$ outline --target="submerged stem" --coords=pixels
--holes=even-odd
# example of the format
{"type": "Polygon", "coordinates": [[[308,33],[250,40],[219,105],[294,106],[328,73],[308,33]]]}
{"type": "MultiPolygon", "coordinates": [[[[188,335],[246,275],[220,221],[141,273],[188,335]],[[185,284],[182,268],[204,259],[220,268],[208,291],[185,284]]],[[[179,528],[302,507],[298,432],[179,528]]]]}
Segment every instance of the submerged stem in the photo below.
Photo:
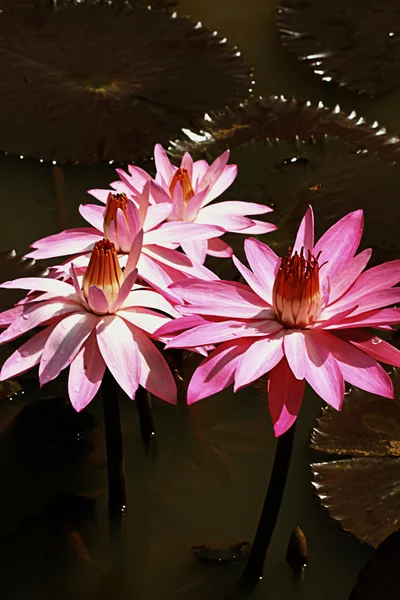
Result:
{"type": "Polygon", "coordinates": [[[295,433],[295,422],[288,430],[278,438],[277,443],[275,457],[267,493],[252,547],[246,566],[241,576],[240,584],[247,587],[254,587],[262,577],[265,559],[278,518],[286,483],[291,457],[295,433]]]}
{"type": "Polygon", "coordinates": [[[111,516],[120,516],[126,514],[127,508],[124,464],[122,436],[118,400],[118,385],[114,378],[108,369],[106,369],[101,386],[102,390],[106,446],[107,455],[108,473],[109,501],[109,512],[111,516]]]}
{"type": "Polygon", "coordinates": [[[155,428],[152,409],[151,398],[150,393],[146,389],[139,385],[135,398],[137,404],[140,426],[141,437],[147,449],[149,445],[155,438],[155,428]]]}

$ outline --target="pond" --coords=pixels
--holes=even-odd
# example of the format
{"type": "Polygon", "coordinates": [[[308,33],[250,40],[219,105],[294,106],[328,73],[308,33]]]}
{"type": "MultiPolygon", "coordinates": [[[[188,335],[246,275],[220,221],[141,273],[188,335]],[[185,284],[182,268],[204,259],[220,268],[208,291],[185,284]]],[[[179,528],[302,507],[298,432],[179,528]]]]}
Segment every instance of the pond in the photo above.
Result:
{"type": "MultiPolygon", "coordinates": [[[[266,377],[234,394],[232,387],[187,407],[182,383],[176,407],[154,397],[152,401],[156,437],[148,449],[142,442],[137,406],[119,390],[128,504],[127,517],[109,521],[106,453],[102,404],[99,396],[78,416],[68,404],[66,372],[39,390],[36,371],[29,371],[17,379],[16,389],[1,388],[0,411],[0,532],[1,596],[8,600],[46,598],[94,600],[140,598],[144,600],[221,600],[250,597],[236,586],[248,555],[210,565],[191,548],[202,545],[220,549],[228,559],[231,545],[253,541],[273,464],[276,442],[268,406],[266,377]]],[[[361,207],[365,212],[365,236],[361,249],[373,247],[372,265],[399,258],[398,213],[399,171],[395,135],[400,129],[399,86],[372,97],[323,80],[282,45],[277,26],[277,0],[182,0],[170,9],[216,32],[237,48],[255,70],[249,79],[254,99],[262,95],[268,110],[247,109],[219,122],[212,110],[206,120],[222,138],[202,136],[201,126],[181,107],[178,118],[192,121],[178,145],[168,145],[176,164],[184,148],[210,161],[229,146],[232,162],[239,164],[238,178],[222,199],[258,202],[274,206],[279,231],[261,237],[279,252],[289,246],[309,202],[314,204],[318,237],[339,218],[361,207]],[[301,104],[309,100],[316,120],[308,130],[307,104],[286,128],[286,99],[294,96],[301,104]],[[223,131],[237,122],[251,132],[224,137],[223,131]],[[340,104],[339,124],[334,126],[336,113],[318,107],[319,102],[332,109],[340,104]],[[371,129],[356,121],[360,117],[376,125],[371,129]],[[278,122],[276,128],[265,125],[268,119],[278,122]],[[275,102],[274,117],[266,115],[275,102]],[[256,118],[246,116],[255,110],[256,118]]],[[[342,458],[370,456],[397,462],[399,415],[376,396],[368,395],[376,405],[365,412],[379,419],[370,428],[386,449],[371,451],[371,440],[362,428],[354,434],[361,446],[353,452],[356,443],[325,449],[320,437],[310,446],[312,433],[322,412],[323,400],[306,384],[282,506],[267,557],[263,577],[251,597],[290,600],[304,599],[347,600],[359,574],[376,547],[395,527],[396,506],[386,509],[384,491],[381,500],[371,499],[371,514],[376,500],[381,510],[371,515],[373,533],[352,535],[361,529],[356,520],[358,501],[363,511],[370,501],[361,499],[375,473],[328,481],[338,490],[330,490],[334,520],[317,496],[313,480],[325,485],[330,473],[310,465],[342,458]],[[291,532],[298,526],[306,534],[309,561],[300,582],[285,561],[291,532]],[[390,421],[392,429],[379,430],[390,421]]],[[[24,255],[36,239],[85,224],[78,211],[79,204],[92,202],[86,191],[106,188],[116,179],[115,166],[126,168],[128,163],[106,161],[88,166],[61,160],[54,162],[21,152],[0,156],[0,192],[2,200],[1,249],[24,255]]],[[[38,274],[42,265],[56,264],[58,260],[21,263],[2,254],[1,280],[38,274]]],[[[206,264],[223,278],[239,278],[230,260],[211,258],[206,264]]],[[[202,358],[184,351],[181,369],[186,383],[202,358]]],[[[188,87],[204,76],[193,52],[188,87]]],[[[243,260],[243,236],[227,234],[236,254],[243,260]]],[[[390,462],[392,487],[386,493],[396,501],[396,462],[390,462]]],[[[19,345],[16,340],[0,347],[2,363],[19,345]]],[[[148,153],[141,163],[136,146],[132,152],[137,163],[154,172],[148,153]]],[[[19,298],[1,290],[2,311],[19,298]]],[[[15,142],[24,145],[21,120],[15,123],[15,142]]],[[[134,137],[140,120],[131,127],[122,119],[121,128],[134,137]]],[[[359,391],[347,386],[345,404],[358,397],[359,391]]],[[[143,141],[158,142],[157,133],[145,132],[143,141]]],[[[62,109],[69,120],[76,118],[65,101],[62,109]]],[[[90,128],[76,108],[79,128],[90,128]]],[[[344,423],[357,427],[356,417],[351,421],[343,412],[344,423]]],[[[400,23],[394,8],[393,31],[400,23]]],[[[7,120],[7,100],[1,121],[7,120]]],[[[388,21],[380,20],[373,34],[388,21]]],[[[32,136],[41,134],[33,124],[32,136]]],[[[397,371],[388,369],[395,380],[397,371]]]]}

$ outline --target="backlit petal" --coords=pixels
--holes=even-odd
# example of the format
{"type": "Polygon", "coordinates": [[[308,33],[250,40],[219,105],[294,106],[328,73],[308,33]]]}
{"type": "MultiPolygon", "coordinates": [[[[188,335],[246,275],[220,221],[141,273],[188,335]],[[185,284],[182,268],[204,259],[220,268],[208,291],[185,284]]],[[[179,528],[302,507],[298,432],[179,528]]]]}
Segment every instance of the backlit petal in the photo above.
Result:
{"type": "Polygon", "coordinates": [[[313,254],[316,256],[321,252],[318,262],[321,266],[320,271],[320,280],[322,284],[328,277],[332,279],[346,264],[350,260],[353,258],[358,247],[362,236],[364,219],[362,210],[358,210],[348,214],[333,225],[320,239],[315,246],[313,254]]]}
{"type": "Polygon", "coordinates": [[[75,313],[67,316],[55,326],[46,343],[40,360],[39,375],[40,384],[43,385],[57,377],[61,370],[68,366],[78,353],[81,347],[95,327],[98,321],[98,317],[86,312],[84,313],[75,313]]]}
{"type": "Polygon", "coordinates": [[[39,363],[44,347],[55,326],[54,324],[41,331],[26,342],[18,349],[5,361],[1,370],[0,379],[2,381],[15,377],[29,370],[39,363]]]}
{"type": "Polygon", "coordinates": [[[187,395],[187,402],[189,405],[214,394],[224,389],[233,383],[235,370],[241,356],[253,342],[253,340],[243,339],[241,340],[234,340],[222,344],[207,357],[199,366],[195,371],[189,384],[187,395]]]}
{"type": "Polygon", "coordinates": [[[275,367],[277,363],[281,360],[284,354],[283,349],[283,334],[280,330],[279,332],[271,336],[254,341],[247,351],[243,354],[238,363],[235,374],[235,383],[234,390],[235,392],[253,382],[275,367]]]}
{"type": "Polygon", "coordinates": [[[305,333],[306,346],[305,361],[305,378],[317,394],[335,409],[340,410],[341,408],[344,396],[344,382],[342,373],[337,361],[323,342],[319,340],[318,332],[314,336],[312,331],[310,333],[305,333]]]}
{"type": "Polygon", "coordinates": [[[77,412],[81,411],[89,404],[96,394],[100,387],[105,370],[105,363],[98,348],[95,331],[93,331],[88,338],[75,358],[70,365],[68,383],[68,391],[70,400],[72,405],[77,412]]]}
{"type": "Polygon", "coordinates": [[[300,256],[301,249],[304,248],[304,256],[307,257],[309,252],[313,255],[314,241],[314,216],[313,211],[311,206],[309,206],[304,217],[301,222],[292,251],[292,256],[297,252],[300,256]]]}
{"type": "Polygon", "coordinates": [[[293,424],[296,420],[302,403],[304,392],[305,381],[296,379],[289,366],[284,356],[279,363],[270,371],[268,381],[268,398],[270,413],[274,428],[275,437],[278,437],[287,431],[293,424]]]}
{"type": "Polygon", "coordinates": [[[96,330],[98,346],[104,361],[119,385],[131,399],[134,397],[139,384],[140,372],[140,362],[137,344],[130,329],[123,319],[114,315],[105,315],[97,326],[96,330]]]}

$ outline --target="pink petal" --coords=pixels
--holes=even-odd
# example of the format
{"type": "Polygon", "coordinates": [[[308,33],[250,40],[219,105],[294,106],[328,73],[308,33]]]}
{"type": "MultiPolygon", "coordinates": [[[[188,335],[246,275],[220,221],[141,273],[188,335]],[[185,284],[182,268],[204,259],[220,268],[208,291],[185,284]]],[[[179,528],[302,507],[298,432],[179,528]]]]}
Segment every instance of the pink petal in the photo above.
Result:
{"type": "Polygon", "coordinates": [[[68,315],[57,324],[48,339],[44,348],[41,358],[39,370],[39,378],[41,386],[56,378],[59,374],[61,370],[68,366],[78,353],[81,347],[95,327],[99,320],[97,316],[86,312],[68,315]]]}
{"type": "Polygon", "coordinates": [[[197,219],[199,211],[201,207],[208,192],[208,187],[201,192],[195,194],[187,204],[185,208],[183,205],[182,216],[185,221],[193,221],[197,219]]]}
{"type": "Polygon", "coordinates": [[[107,298],[102,290],[96,286],[90,286],[88,294],[88,303],[90,310],[99,315],[103,315],[109,312],[109,303],[107,298]]]}
{"type": "Polygon", "coordinates": [[[245,229],[241,229],[238,233],[246,235],[261,235],[269,233],[273,231],[277,230],[277,226],[271,223],[258,220],[254,219],[251,219],[251,225],[245,229]]]}
{"type": "MultiPolygon", "coordinates": [[[[148,174],[146,178],[140,178],[140,183],[136,177],[132,177],[132,175],[128,175],[124,170],[118,168],[116,171],[121,181],[128,189],[130,193],[129,195],[135,198],[139,197],[146,183],[150,180],[150,176],[148,174]]],[[[128,168],[131,167],[134,169],[136,168],[129,165],[128,168]]]]}
{"type": "Polygon", "coordinates": [[[177,398],[177,391],[176,384],[169,367],[164,358],[146,334],[132,325],[131,329],[138,346],[141,366],[140,373],[140,384],[151,393],[157,397],[171,404],[176,404],[177,398]]]}
{"type": "Polygon", "coordinates": [[[345,310],[355,305],[354,310],[351,315],[352,318],[375,309],[382,308],[396,303],[400,301],[400,289],[399,287],[381,290],[378,290],[373,293],[358,298],[353,294],[346,294],[337,302],[333,305],[328,307],[323,313],[324,319],[329,317],[337,312],[345,310]]]}
{"type": "Polygon", "coordinates": [[[198,240],[194,241],[186,241],[181,243],[181,247],[185,254],[195,262],[202,264],[205,262],[208,246],[208,240],[198,240]]]}
{"type": "Polygon", "coordinates": [[[123,209],[118,208],[116,212],[116,218],[115,220],[118,233],[118,243],[121,251],[125,253],[129,253],[135,232],[131,236],[131,231],[126,218],[122,210],[123,209]]]}
{"type": "MultiPolygon", "coordinates": [[[[141,213],[137,206],[132,202],[128,202],[126,206],[126,216],[129,228],[131,240],[136,236],[142,227],[141,224],[141,213]]],[[[143,213],[144,210],[142,205],[140,208],[143,213]]]]}
{"type": "Polygon", "coordinates": [[[258,296],[263,299],[267,303],[272,305],[272,297],[260,282],[254,273],[248,269],[245,265],[242,264],[240,260],[233,256],[232,259],[236,267],[251,288],[254,292],[258,296]]]}
{"type": "Polygon", "coordinates": [[[205,174],[209,167],[209,164],[204,160],[198,160],[200,161],[196,161],[193,163],[192,178],[192,182],[193,188],[197,190],[198,185],[201,180],[205,174]]]}
{"type": "Polygon", "coordinates": [[[273,210],[268,206],[263,204],[259,204],[245,201],[224,201],[207,208],[207,211],[211,209],[219,206],[224,213],[225,214],[231,216],[244,216],[256,214],[265,214],[270,212],[273,210]]]}
{"type": "Polygon", "coordinates": [[[357,279],[366,266],[370,259],[372,253],[372,249],[367,249],[362,252],[353,258],[334,276],[330,282],[329,304],[331,305],[345,293],[357,279]]]}
{"type": "Polygon", "coordinates": [[[300,256],[301,249],[304,248],[304,255],[307,259],[308,255],[308,252],[313,253],[314,243],[314,216],[313,211],[311,206],[309,206],[303,219],[298,230],[294,246],[293,245],[292,257],[296,251],[300,256]]]}
{"type": "Polygon", "coordinates": [[[215,224],[227,231],[234,231],[246,229],[253,224],[252,220],[247,217],[227,214],[224,209],[224,201],[216,204],[202,208],[199,212],[196,219],[196,223],[200,223],[212,225],[215,224]]]}
{"type": "Polygon", "coordinates": [[[185,152],[182,158],[180,168],[185,169],[189,172],[188,173],[190,180],[192,180],[193,170],[193,160],[189,153],[185,152]]]}
{"type": "Polygon", "coordinates": [[[187,316],[178,318],[170,321],[155,331],[154,334],[155,337],[168,337],[175,334],[197,326],[209,322],[208,320],[202,317],[196,315],[187,316]]]}
{"type": "Polygon", "coordinates": [[[80,304],[66,301],[60,302],[51,300],[44,302],[36,303],[32,306],[28,305],[24,305],[24,312],[19,318],[12,322],[8,328],[4,332],[0,334],[0,344],[14,339],[27,332],[35,327],[45,324],[52,319],[71,313],[75,313],[79,311],[82,315],[82,308],[80,304]]]}
{"type": "Polygon", "coordinates": [[[225,242],[218,238],[212,238],[207,240],[208,247],[207,250],[207,254],[213,256],[221,258],[228,258],[232,257],[233,252],[231,247],[225,243],[225,242]]]}
{"type": "Polygon", "coordinates": [[[202,399],[217,393],[233,383],[235,370],[239,360],[243,354],[253,342],[253,340],[244,339],[240,340],[234,340],[224,343],[211,353],[199,366],[195,371],[190,381],[187,393],[187,403],[190,405],[202,399]]]}
{"type": "Polygon", "coordinates": [[[266,245],[257,240],[251,238],[244,241],[244,246],[246,257],[253,272],[263,287],[268,298],[272,301],[272,292],[276,274],[281,262],[275,253],[266,245]]]}
{"type": "Polygon", "coordinates": [[[149,206],[144,224],[144,229],[146,232],[152,230],[160,224],[164,222],[171,213],[173,209],[173,204],[164,202],[165,203],[154,205],[149,206]]]}
{"type": "MultiPolygon", "coordinates": [[[[136,166],[128,164],[128,169],[130,177],[130,182],[133,187],[138,190],[142,189],[146,183],[146,182],[151,180],[151,176],[147,172],[140,168],[136,166]]],[[[120,169],[116,169],[117,173],[119,174],[120,169]]]]}
{"type": "Polygon", "coordinates": [[[154,157],[156,168],[163,178],[167,182],[168,186],[174,173],[174,170],[163,147],[159,144],[156,144],[154,151],[154,157]]]}
{"type": "Polygon", "coordinates": [[[153,181],[151,181],[149,185],[149,196],[150,202],[154,205],[161,204],[165,204],[169,205],[172,211],[174,205],[168,186],[164,181],[165,186],[153,181]]]}
{"type": "Polygon", "coordinates": [[[219,315],[224,317],[245,318],[261,318],[268,315],[274,316],[272,311],[267,312],[268,307],[267,303],[260,298],[249,288],[248,290],[232,286],[222,282],[216,281],[211,282],[189,279],[179,283],[174,284],[169,288],[185,301],[192,304],[200,314],[204,314],[219,315]]]}
{"type": "Polygon", "coordinates": [[[96,242],[104,236],[103,231],[98,231],[93,228],[77,228],[64,231],[54,235],[49,236],[38,241],[31,245],[35,250],[25,255],[26,258],[40,259],[77,254],[91,250],[96,242]]]}
{"type": "Polygon", "coordinates": [[[223,170],[221,175],[217,179],[213,185],[209,183],[210,190],[207,195],[206,202],[207,204],[219,196],[232,184],[235,179],[237,175],[238,170],[238,166],[232,164],[230,165],[226,165],[223,170]]]}
{"type": "Polygon", "coordinates": [[[348,293],[358,297],[367,293],[371,294],[373,291],[392,287],[400,282],[400,260],[395,260],[379,265],[368,270],[361,274],[350,289],[348,293]]]}
{"type": "Polygon", "coordinates": [[[102,189],[90,189],[92,190],[87,190],[87,193],[91,195],[105,204],[106,204],[109,194],[111,190],[107,189],[106,190],[102,189]]]}
{"type": "Polygon", "coordinates": [[[305,332],[306,352],[304,355],[305,369],[305,378],[317,394],[335,409],[340,410],[341,408],[344,396],[344,382],[342,373],[337,361],[323,342],[317,332],[314,336],[313,332],[305,332]]]}
{"type": "Polygon", "coordinates": [[[89,204],[85,205],[81,204],[79,207],[79,211],[83,218],[94,228],[99,231],[104,231],[104,223],[105,207],[97,205],[89,204]]]}
{"type": "Polygon", "coordinates": [[[72,405],[77,412],[83,410],[91,401],[99,390],[105,371],[105,363],[100,353],[96,339],[95,331],[92,332],[71,364],[69,372],[68,387],[69,397],[72,405]]]}
{"type": "Polygon", "coordinates": [[[144,230],[140,229],[133,241],[124,270],[124,274],[125,280],[128,275],[132,273],[136,268],[142,251],[143,241],[143,231],[144,230]]]}
{"type": "Polygon", "coordinates": [[[322,283],[326,281],[328,277],[332,279],[336,273],[340,271],[345,266],[348,261],[352,259],[359,245],[362,236],[364,219],[362,210],[358,210],[348,214],[332,226],[320,239],[315,246],[313,254],[316,256],[321,252],[320,256],[318,260],[320,265],[324,264],[320,271],[320,282],[322,283]]]}
{"type": "Polygon", "coordinates": [[[117,314],[127,322],[141,329],[151,335],[163,326],[171,321],[170,317],[161,314],[149,309],[141,307],[119,310],[117,314]]]}
{"type": "MultiPolygon", "coordinates": [[[[215,159],[211,165],[209,166],[201,180],[198,184],[196,192],[199,192],[206,188],[210,188],[214,186],[223,173],[229,158],[230,153],[228,149],[225,152],[215,159]]],[[[235,165],[233,166],[236,167],[236,172],[233,177],[232,181],[236,176],[237,170],[237,166],[235,165]]],[[[228,172],[228,177],[232,174],[232,170],[228,172]]],[[[212,198],[216,198],[215,194],[212,198]]]]}
{"type": "Polygon", "coordinates": [[[352,317],[345,318],[341,321],[329,325],[323,324],[323,329],[339,329],[363,327],[378,327],[384,325],[390,325],[400,323],[400,308],[388,308],[386,309],[380,309],[372,310],[366,313],[352,317]]]}
{"type": "Polygon", "coordinates": [[[295,422],[300,409],[304,393],[305,380],[299,380],[295,378],[284,356],[281,361],[270,371],[268,382],[268,397],[270,413],[274,428],[275,437],[278,437],[287,431],[295,422]]]}
{"type": "Polygon", "coordinates": [[[351,384],[371,393],[380,395],[384,397],[390,398],[394,397],[393,385],[390,378],[382,367],[371,357],[340,338],[323,331],[309,334],[309,338],[318,339],[318,343],[323,344],[332,354],[338,363],[341,371],[345,380],[351,384]]]}
{"type": "Polygon", "coordinates": [[[44,347],[55,326],[54,324],[41,331],[26,342],[5,361],[1,370],[0,379],[2,381],[15,377],[29,370],[39,363],[44,347]]]}
{"type": "Polygon", "coordinates": [[[287,330],[284,341],[284,348],[286,357],[290,368],[296,378],[297,379],[301,380],[305,378],[306,361],[305,360],[306,349],[305,342],[305,336],[302,330],[287,330]]]}
{"type": "Polygon", "coordinates": [[[171,340],[166,346],[166,348],[188,348],[192,347],[218,343],[242,337],[251,337],[264,336],[278,331],[283,328],[278,322],[271,320],[265,320],[244,322],[229,320],[225,320],[221,322],[211,322],[197,326],[190,330],[184,332],[171,340]]]}
{"type": "Polygon", "coordinates": [[[110,312],[114,312],[120,308],[125,302],[132,290],[136,280],[137,276],[137,268],[129,273],[125,277],[125,270],[124,273],[125,278],[117,296],[117,297],[114,303],[111,304],[110,308],[110,312]]]}
{"type": "Polygon", "coordinates": [[[213,225],[176,221],[174,222],[166,222],[151,231],[145,233],[144,240],[144,245],[156,244],[160,246],[166,243],[172,242],[179,243],[186,240],[192,241],[206,239],[223,235],[224,231],[219,227],[213,225]]]}
{"type": "Polygon", "coordinates": [[[114,315],[107,316],[102,318],[96,329],[98,346],[102,356],[107,366],[119,385],[131,399],[133,399],[139,384],[140,372],[140,359],[137,344],[130,329],[123,319],[114,315]]]}
{"type": "Polygon", "coordinates": [[[273,369],[282,358],[284,354],[283,349],[283,331],[279,332],[269,337],[263,338],[259,340],[254,340],[253,343],[241,357],[238,363],[235,374],[235,383],[234,390],[235,392],[245,387],[273,369]]]}
{"type": "Polygon", "coordinates": [[[8,326],[11,323],[16,319],[20,317],[24,311],[24,306],[21,304],[0,313],[0,327],[8,326]]]}
{"type": "MultiPolygon", "coordinates": [[[[172,267],[175,271],[167,270],[173,281],[177,281],[185,277],[182,273],[186,274],[192,277],[200,278],[204,280],[218,280],[218,277],[211,271],[202,265],[194,263],[184,254],[175,250],[155,245],[150,245],[143,248],[141,259],[142,259],[143,254],[155,261],[165,269],[165,266],[172,267]]],[[[139,274],[144,278],[143,274],[138,266],[139,274]]]]}
{"type": "Polygon", "coordinates": [[[65,282],[50,278],[40,277],[29,277],[27,278],[21,278],[8,281],[1,283],[0,287],[7,289],[15,289],[34,290],[38,291],[49,292],[57,296],[71,295],[75,290],[71,285],[65,282]]]}
{"type": "Polygon", "coordinates": [[[124,304],[123,308],[135,307],[142,307],[154,309],[175,317],[180,317],[180,313],[176,310],[169,300],[162,294],[153,289],[147,288],[134,288],[128,299],[129,301],[124,304]]]}
{"type": "Polygon", "coordinates": [[[400,367],[400,351],[396,348],[383,340],[377,336],[372,335],[369,331],[365,331],[360,329],[349,329],[351,330],[340,331],[335,333],[335,337],[339,337],[361,350],[376,360],[398,367],[400,367]]]}

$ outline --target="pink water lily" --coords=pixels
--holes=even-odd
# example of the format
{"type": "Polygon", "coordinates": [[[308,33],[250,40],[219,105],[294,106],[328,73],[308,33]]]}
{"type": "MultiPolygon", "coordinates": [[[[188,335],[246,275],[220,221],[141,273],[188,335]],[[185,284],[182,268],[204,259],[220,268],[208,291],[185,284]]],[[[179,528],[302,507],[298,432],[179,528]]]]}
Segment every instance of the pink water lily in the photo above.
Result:
{"type": "MultiPolygon", "coordinates": [[[[179,236],[175,240],[190,258],[203,264],[207,254],[219,257],[232,257],[232,249],[216,235],[211,235],[213,227],[217,226],[225,232],[234,232],[249,235],[255,235],[267,233],[276,229],[276,225],[250,218],[246,215],[263,214],[273,211],[269,206],[243,201],[225,201],[210,205],[210,203],[223,193],[233,182],[237,174],[237,165],[228,165],[229,151],[226,151],[210,165],[205,160],[193,161],[189,154],[185,153],[179,167],[172,165],[162,146],[158,144],[155,147],[154,155],[157,172],[154,182],[142,169],[132,166],[128,167],[129,174],[117,168],[121,181],[112,183],[112,187],[118,191],[126,193],[131,199],[137,201],[146,185],[150,186],[150,202],[157,205],[168,205],[172,209],[165,218],[169,222],[181,223],[194,228],[201,225],[209,230],[210,236],[186,238],[179,236]]],[[[90,193],[100,200],[104,200],[109,190],[91,190],[90,193]]]]}
{"type": "Polygon", "coordinates": [[[69,366],[68,390],[71,403],[77,411],[82,410],[93,398],[98,390],[107,366],[122,389],[133,399],[139,384],[169,403],[176,403],[176,385],[166,361],[151,340],[156,329],[168,322],[178,314],[169,301],[155,290],[135,284],[137,273],[135,267],[141,244],[141,238],[139,234],[134,241],[124,272],[120,267],[114,244],[105,238],[95,244],[87,269],[82,277],[78,276],[73,264],[70,271],[71,283],[49,278],[23,278],[1,284],[4,289],[23,289],[42,293],[28,296],[26,302],[19,303],[15,308],[0,314],[0,324],[9,326],[0,336],[0,343],[8,342],[39,326],[46,326],[43,330],[36,334],[11,355],[3,365],[0,375],[2,381],[18,375],[39,364],[39,380],[42,385],[56,378],[61,370],[69,366]]]}
{"type": "Polygon", "coordinates": [[[245,251],[251,270],[234,257],[235,264],[248,285],[221,281],[210,282],[193,280],[177,283],[171,286],[186,304],[179,309],[185,316],[161,327],[157,334],[171,337],[167,347],[187,347],[207,343],[222,343],[202,363],[193,375],[188,390],[188,404],[211,395],[234,383],[234,391],[241,389],[269,372],[268,388],[269,404],[276,437],[285,432],[296,419],[302,402],[305,381],[329,404],[340,411],[342,405],[345,381],[362,389],[389,398],[393,398],[393,387],[390,377],[377,361],[400,367],[400,352],[375,334],[370,328],[385,329],[400,321],[400,308],[386,308],[400,301],[400,287],[395,287],[400,280],[400,259],[364,271],[372,252],[369,248],[356,255],[363,231],[363,213],[360,209],[347,215],[335,224],[314,244],[313,212],[310,206],[299,228],[294,246],[282,260],[267,246],[254,239],[245,240],[245,251]]]}
{"type": "Polygon", "coordinates": [[[25,256],[36,259],[64,256],[71,254],[79,255],[59,266],[56,271],[57,276],[68,276],[72,261],[76,268],[85,268],[89,261],[90,253],[96,242],[104,236],[114,243],[119,254],[120,264],[124,268],[133,243],[140,229],[143,228],[143,242],[137,264],[139,276],[146,281],[161,288],[165,288],[171,283],[187,277],[196,277],[204,279],[218,279],[213,273],[202,265],[195,263],[181,252],[176,251],[174,241],[177,237],[194,240],[213,235],[222,235],[223,231],[220,227],[208,228],[202,225],[192,227],[188,224],[170,223],[164,221],[172,209],[170,204],[149,205],[149,190],[148,185],[142,193],[137,205],[122,193],[109,193],[105,207],[100,205],[81,205],[79,211],[92,227],[71,229],[39,240],[32,244],[34,250],[25,256]]]}

